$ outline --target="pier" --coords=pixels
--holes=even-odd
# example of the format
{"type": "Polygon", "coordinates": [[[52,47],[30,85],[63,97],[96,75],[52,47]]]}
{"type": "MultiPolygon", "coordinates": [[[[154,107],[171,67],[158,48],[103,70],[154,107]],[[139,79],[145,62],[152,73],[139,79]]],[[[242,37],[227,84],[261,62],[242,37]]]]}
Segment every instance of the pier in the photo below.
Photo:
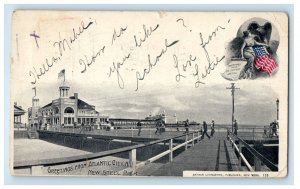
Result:
{"type": "MultiPolygon", "coordinates": [[[[117,175],[126,175],[149,176],[182,176],[184,171],[274,171],[278,170],[277,164],[269,160],[254,148],[258,140],[263,145],[278,145],[278,138],[263,138],[263,132],[256,132],[255,136],[251,136],[254,141],[251,141],[249,132],[243,141],[242,132],[240,137],[236,136],[226,129],[217,129],[215,135],[209,139],[207,136],[203,136],[201,130],[196,128],[187,133],[180,131],[169,130],[160,134],[154,134],[154,129],[144,130],[140,136],[137,135],[137,130],[102,131],[79,133],[77,129],[73,133],[68,131],[37,131],[39,139],[71,148],[76,148],[84,151],[89,150],[89,153],[64,157],[54,157],[50,159],[28,160],[30,161],[14,160],[14,169],[20,172],[24,171],[33,175],[40,174],[48,174],[46,170],[55,167],[72,167],[79,163],[87,166],[87,161],[96,164],[103,159],[117,159],[122,162],[130,162],[130,167],[126,167],[122,169],[106,167],[104,171],[102,166],[96,169],[102,174],[111,169],[113,169],[117,175]],[[103,150],[99,144],[103,144],[103,140],[107,142],[109,148],[103,150]],[[152,133],[151,137],[146,130],[152,133]],[[116,145],[117,142],[123,146],[116,145]],[[94,149],[101,149],[99,152],[94,149]],[[77,144],[72,146],[69,144],[77,144]]],[[[93,171],[86,167],[86,171],[93,171]]]]}
{"type": "Polygon", "coordinates": [[[137,173],[142,175],[161,176],[183,176],[183,171],[239,171],[238,160],[236,155],[230,143],[226,140],[226,136],[222,133],[217,136],[211,137],[211,139],[206,138],[200,141],[193,146],[189,148],[185,151],[177,156],[174,160],[167,163],[155,170],[151,170],[151,166],[139,169],[137,173]]]}

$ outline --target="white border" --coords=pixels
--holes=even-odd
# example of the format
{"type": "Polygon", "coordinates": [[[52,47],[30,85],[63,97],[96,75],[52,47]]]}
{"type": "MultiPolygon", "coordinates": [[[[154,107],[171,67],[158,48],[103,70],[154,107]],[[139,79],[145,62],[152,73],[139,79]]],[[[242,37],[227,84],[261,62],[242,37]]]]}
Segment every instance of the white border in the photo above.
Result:
{"type": "MultiPolygon", "coordinates": [[[[129,0],[125,2],[121,0],[100,1],[98,0],[78,0],[74,2],[76,0],[71,1],[63,0],[46,0],[42,2],[38,0],[2,0],[1,18],[4,14],[4,4],[22,4],[26,3],[31,4],[52,4],[50,3],[59,4],[84,4],[88,3],[93,4],[100,4],[98,3],[107,4],[147,4],[151,3],[158,4],[165,4],[169,2],[168,0],[149,0],[141,2],[137,1],[129,0]]],[[[299,41],[300,43],[299,37],[295,34],[299,34],[299,22],[296,21],[294,27],[295,28],[294,35],[294,55],[295,53],[294,62],[294,85],[290,85],[294,91],[294,101],[293,103],[295,108],[294,111],[294,116],[293,120],[295,125],[294,130],[295,135],[294,140],[294,145],[299,144],[299,138],[300,138],[297,134],[300,133],[299,126],[298,127],[300,111],[299,110],[299,84],[297,84],[299,80],[299,75],[298,73],[300,69],[299,66],[299,41]]],[[[217,0],[203,1],[201,2],[193,0],[173,0],[172,3],[175,4],[187,4],[185,3],[193,4],[197,3],[210,4],[221,4],[225,3],[234,4],[250,4],[248,3],[262,4],[270,3],[277,4],[294,4],[294,16],[295,20],[299,20],[295,18],[300,18],[299,2],[296,0],[267,0],[263,2],[260,0],[255,0],[244,2],[237,0],[229,0],[225,2],[221,0],[217,0]]],[[[294,187],[299,186],[299,163],[296,161],[300,158],[298,150],[296,146],[293,150],[294,150],[294,175],[289,175],[295,178],[295,183],[294,187]]],[[[4,118],[4,106],[1,106],[0,113],[1,118],[2,122],[1,126],[2,130],[1,137],[3,141],[5,133],[4,132],[4,120],[8,118],[4,118]]],[[[1,53],[2,61],[4,58],[4,46],[2,46],[1,53]]],[[[1,183],[4,184],[4,178],[3,171],[1,171],[1,183]]],[[[222,188],[233,188],[237,187],[240,188],[240,186],[233,187],[229,185],[225,186],[222,186],[222,188]]],[[[132,188],[132,186],[116,186],[119,188],[132,188]]],[[[4,41],[4,28],[0,31],[2,32],[2,41],[4,41]]],[[[4,73],[4,63],[0,68],[2,73],[4,73]]],[[[1,79],[1,85],[4,85],[4,78],[2,75],[1,79]]],[[[4,17],[1,20],[3,27],[11,27],[9,26],[4,26],[4,17]]],[[[4,102],[4,92],[1,93],[2,102],[4,102]]],[[[0,146],[3,155],[4,151],[3,145],[0,146]]],[[[4,161],[3,156],[0,156],[3,163],[9,163],[4,161]]],[[[218,184],[212,178],[211,183],[214,184],[218,184]]],[[[25,186],[25,188],[34,188],[39,186],[31,187],[33,186],[25,186]]],[[[84,186],[75,186],[71,188],[81,188],[84,186]]],[[[143,186],[143,188],[149,188],[154,186],[143,186]]],[[[176,187],[181,188],[185,187],[181,185],[176,187]]],[[[55,186],[45,186],[53,188],[55,186]]],[[[272,188],[276,188],[277,186],[271,186],[272,188]]],[[[249,186],[252,188],[258,186],[249,186]]],[[[190,185],[186,187],[192,188],[190,185]]],[[[125,179],[120,179],[121,182],[125,179]]],[[[262,187],[267,188],[266,185],[262,187]]],[[[109,188],[106,185],[105,188],[109,188]]],[[[282,188],[282,186],[278,186],[278,187],[282,188]]],[[[255,184],[260,184],[258,183],[252,183],[255,184]]],[[[175,187],[172,186],[172,188],[177,188],[175,187]]]]}

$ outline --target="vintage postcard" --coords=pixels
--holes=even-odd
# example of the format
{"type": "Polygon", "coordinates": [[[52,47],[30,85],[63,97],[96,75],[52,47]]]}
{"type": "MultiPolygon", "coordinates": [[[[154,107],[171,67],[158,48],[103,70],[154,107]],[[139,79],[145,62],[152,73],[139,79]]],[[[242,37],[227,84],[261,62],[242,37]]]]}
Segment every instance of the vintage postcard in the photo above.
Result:
{"type": "Polygon", "coordinates": [[[281,12],[151,12],[97,11],[15,11],[12,16],[11,63],[10,160],[11,175],[18,176],[127,176],[232,177],[266,178],[287,177],[288,162],[288,14],[281,12]]]}

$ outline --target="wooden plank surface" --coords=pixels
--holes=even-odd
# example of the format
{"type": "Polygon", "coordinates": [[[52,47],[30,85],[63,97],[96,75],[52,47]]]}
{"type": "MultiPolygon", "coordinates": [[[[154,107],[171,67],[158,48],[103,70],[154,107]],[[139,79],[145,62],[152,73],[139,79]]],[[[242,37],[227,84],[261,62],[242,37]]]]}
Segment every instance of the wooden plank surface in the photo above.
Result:
{"type": "Polygon", "coordinates": [[[151,164],[146,167],[143,167],[137,170],[138,175],[165,176],[182,176],[183,171],[187,170],[192,171],[238,171],[238,160],[230,144],[226,139],[226,135],[222,134],[217,134],[209,139],[206,137],[198,143],[196,143],[194,147],[191,147],[187,150],[175,157],[174,160],[163,165],[157,166],[157,165],[152,167],[151,164]]]}

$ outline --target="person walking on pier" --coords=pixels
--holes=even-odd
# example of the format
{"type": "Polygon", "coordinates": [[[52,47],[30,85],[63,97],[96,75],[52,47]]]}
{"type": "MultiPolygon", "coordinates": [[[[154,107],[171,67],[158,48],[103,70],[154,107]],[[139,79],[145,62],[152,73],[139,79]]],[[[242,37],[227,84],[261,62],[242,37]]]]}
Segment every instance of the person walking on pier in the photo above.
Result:
{"type": "Polygon", "coordinates": [[[238,125],[237,120],[234,120],[234,125],[233,123],[234,130],[234,134],[237,135],[238,135],[238,125]]]}
{"type": "Polygon", "coordinates": [[[275,121],[271,123],[272,132],[271,137],[271,139],[274,135],[274,133],[276,137],[278,137],[277,132],[277,125],[278,127],[277,122],[275,119],[275,121]]]}
{"type": "MultiPolygon", "coordinates": [[[[268,136],[268,128],[267,130],[266,126],[264,126],[264,132],[263,136],[269,137],[268,136]]],[[[271,124],[270,123],[270,125],[271,125],[271,124]]]]}
{"type": "Polygon", "coordinates": [[[81,125],[81,129],[79,133],[82,133],[82,130],[84,134],[85,132],[85,124],[83,122],[81,125]]]}
{"type": "Polygon", "coordinates": [[[164,127],[164,123],[162,119],[157,119],[156,124],[156,129],[155,134],[159,133],[157,134],[161,135],[162,129],[164,127]]]}
{"type": "Polygon", "coordinates": [[[204,139],[204,135],[206,135],[210,140],[210,137],[207,132],[207,125],[206,121],[203,121],[203,130],[202,139],[204,139]]]}
{"type": "Polygon", "coordinates": [[[156,135],[158,131],[159,133],[159,126],[160,128],[159,124],[160,126],[160,120],[158,118],[156,121],[156,128],[155,135],[156,135]]]}
{"type": "Polygon", "coordinates": [[[179,122],[177,120],[176,126],[178,127],[176,129],[178,133],[179,131],[179,122]]]}
{"type": "Polygon", "coordinates": [[[210,134],[211,138],[214,134],[215,132],[214,126],[215,126],[214,120],[212,120],[211,129],[211,136],[210,134]]]}
{"type": "Polygon", "coordinates": [[[137,123],[138,132],[138,136],[140,136],[141,133],[142,125],[141,121],[139,120],[137,123]]]}
{"type": "Polygon", "coordinates": [[[187,119],[185,123],[185,128],[187,134],[189,131],[189,120],[187,119]]]}

